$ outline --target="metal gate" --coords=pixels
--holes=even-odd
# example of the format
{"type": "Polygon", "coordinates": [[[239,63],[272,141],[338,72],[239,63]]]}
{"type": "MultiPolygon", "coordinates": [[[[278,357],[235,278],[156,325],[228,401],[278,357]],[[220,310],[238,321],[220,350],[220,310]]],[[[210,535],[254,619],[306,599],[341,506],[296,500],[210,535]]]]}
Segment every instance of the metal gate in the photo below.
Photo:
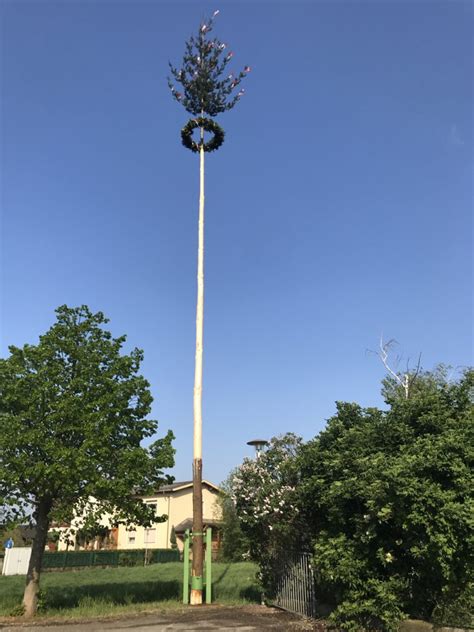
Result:
{"type": "Polygon", "coordinates": [[[314,618],[317,616],[316,607],[315,585],[313,572],[311,564],[311,554],[304,552],[289,556],[281,566],[277,574],[275,596],[273,603],[277,607],[305,616],[314,618]]]}

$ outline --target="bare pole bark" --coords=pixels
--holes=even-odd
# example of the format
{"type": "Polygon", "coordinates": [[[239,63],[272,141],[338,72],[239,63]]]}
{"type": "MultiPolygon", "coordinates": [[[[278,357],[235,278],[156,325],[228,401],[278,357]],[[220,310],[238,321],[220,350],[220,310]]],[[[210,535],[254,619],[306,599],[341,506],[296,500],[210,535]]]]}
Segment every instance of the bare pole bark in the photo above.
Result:
{"type": "Polygon", "coordinates": [[[201,127],[200,162],[200,186],[198,236],[197,304],[196,313],[196,342],[195,365],[194,398],[193,404],[194,414],[193,453],[193,541],[192,550],[193,554],[190,601],[191,605],[202,605],[203,551],[202,479],[202,376],[203,354],[203,319],[204,297],[204,202],[205,198],[204,185],[204,129],[201,127]]]}

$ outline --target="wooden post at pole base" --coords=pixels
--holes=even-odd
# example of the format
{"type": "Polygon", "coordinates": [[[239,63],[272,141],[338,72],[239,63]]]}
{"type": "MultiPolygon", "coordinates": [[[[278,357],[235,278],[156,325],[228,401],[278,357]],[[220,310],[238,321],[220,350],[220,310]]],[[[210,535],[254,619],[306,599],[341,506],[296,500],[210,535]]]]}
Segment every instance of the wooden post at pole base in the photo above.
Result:
{"type": "Polygon", "coordinates": [[[193,466],[193,529],[192,533],[193,541],[192,549],[193,553],[192,565],[191,588],[191,594],[190,605],[202,605],[203,581],[203,523],[202,500],[202,459],[194,459],[193,466]]]}

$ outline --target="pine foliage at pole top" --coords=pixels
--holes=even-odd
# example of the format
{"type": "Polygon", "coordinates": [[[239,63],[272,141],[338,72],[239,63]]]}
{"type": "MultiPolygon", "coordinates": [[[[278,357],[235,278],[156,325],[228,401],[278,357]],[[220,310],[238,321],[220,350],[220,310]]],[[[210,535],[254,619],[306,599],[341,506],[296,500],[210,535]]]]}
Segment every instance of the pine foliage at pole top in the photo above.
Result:
{"type": "Polygon", "coordinates": [[[189,112],[194,115],[201,115],[206,114],[212,117],[233,108],[243,95],[245,91],[242,87],[236,92],[245,76],[250,70],[250,66],[245,66],[243,70],[239,72],[229,71],[228,66],[233,58],[233,52],[227,50],[227,45],[216,38],[207,39],[213,28],[214,20],[220,11],[216,10],[210,18],[201,24],[197,36],[191,36],[185,45],[185,52],[182,64],[182,68],[178,69],[169,64],[172,76],[177,84],[181,84],[182,91],[178,91],[173,82],[172,78],[168,77],[168,84],[174,98],[189,112]]]}

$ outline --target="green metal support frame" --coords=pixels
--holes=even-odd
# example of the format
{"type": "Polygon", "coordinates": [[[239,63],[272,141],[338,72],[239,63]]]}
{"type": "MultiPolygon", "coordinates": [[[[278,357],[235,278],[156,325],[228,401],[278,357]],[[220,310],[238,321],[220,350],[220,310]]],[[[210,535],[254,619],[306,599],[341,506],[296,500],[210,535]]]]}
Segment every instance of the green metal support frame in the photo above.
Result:
{"type": "MultiPolygon", "coordinates": [[[[204,583],[206,596],[205,600],[207,605],[212,603],[212,528],[208,527],[205,534],[206,551],[205,556],[205,579],[204,583]]],[[[190,551],[190,542],[192,535],[189,528],[185,530],[184,541],[183,560],[184,564],[183,573],[183,604],[189,604],[190,575],[190,561],[189,557],[190,551]]],[[[202,589],[203,585],[203,577],[191,577],[191,583],[193,588],[202,589]]]]}
{"type": "Polygon", "coordinates": [[[190,537],[190,530],[186,528],[185,532],[184,541],[183,562],[184,560],[183,583],[183,603],[188,605],[189,601],[189,559],[190,537]]]}
{"type": "Polygon", "coordinates": [[[209,526],[206,530],[206,552],[205,556],[206,576],[206,604],[212,604],[212,530],[209,526]]]}

